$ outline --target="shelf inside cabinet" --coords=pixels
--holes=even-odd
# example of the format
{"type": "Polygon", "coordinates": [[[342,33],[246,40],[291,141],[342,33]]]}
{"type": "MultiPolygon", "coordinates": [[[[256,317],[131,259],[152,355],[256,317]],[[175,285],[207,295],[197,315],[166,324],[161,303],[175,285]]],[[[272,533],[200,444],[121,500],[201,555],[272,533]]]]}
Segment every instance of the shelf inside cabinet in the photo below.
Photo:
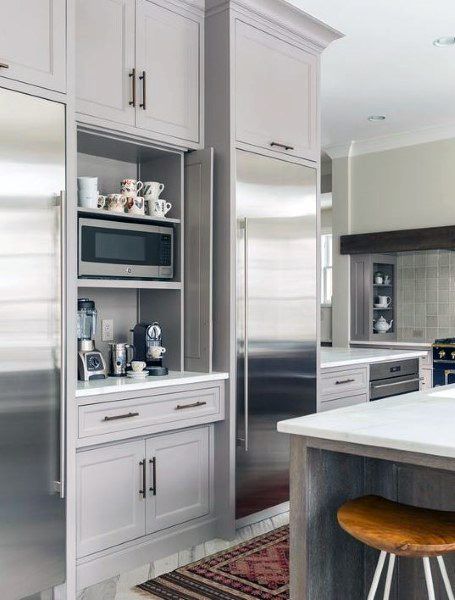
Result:
{"type": "Polygon", "coordinates": [[[373,307],[373,310],[380,311],[389,311],[394,309],[391,307],[373,307]]]}
{"type": "Polygon", "coordinates": [[[172,224],[180,224],[181,220],[179,219],[163,217],[153,217],[146,215],[139,215],[135,214],[133,215],[126,213],[117,213],[109,211],[105,209],[90,209],[78,207],[78,215],[89,216],[100,218],[100,217],[107,218],[111,220],[132,221],[138,222],[157,223],[163,224],[167,223],[172,224]]]}
{"type": "Polygon", "coordinates": [[[388,288],[393,287],[393,283],[388,283],[390,284],[373,284],[373,287],[379,287],[388,288]]]}
{"type": "Polygon", "coordinates": [[[100,288],[123,289],[142,289],[173,290],[180,290],[184,287],[181,282],[163,281],[137,280],[105,279],[92,279],[78,278],[78,288],[100,288]]]}

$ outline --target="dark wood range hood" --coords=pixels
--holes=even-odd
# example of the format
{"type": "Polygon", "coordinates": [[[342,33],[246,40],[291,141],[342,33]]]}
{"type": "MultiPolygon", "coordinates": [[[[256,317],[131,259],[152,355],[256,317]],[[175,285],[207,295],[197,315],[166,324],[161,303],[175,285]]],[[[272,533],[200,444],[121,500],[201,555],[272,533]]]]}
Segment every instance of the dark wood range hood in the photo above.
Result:
{"type": "Polygon", "coordinates": [[[341,236],[340,241],[340,253],[343,255],[358,254],[389,253],[415,251],[434,250],[442,249],[449,250],[455,250],[455,225],[446,226],[382,232],[348,235],[341,236]]]}

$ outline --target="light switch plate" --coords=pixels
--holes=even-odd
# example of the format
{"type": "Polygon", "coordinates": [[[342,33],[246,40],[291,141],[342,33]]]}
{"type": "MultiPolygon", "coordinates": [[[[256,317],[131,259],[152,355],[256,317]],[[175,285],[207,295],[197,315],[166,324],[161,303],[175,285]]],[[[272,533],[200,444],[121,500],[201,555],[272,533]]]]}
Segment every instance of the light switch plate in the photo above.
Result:
{"type": "Polygon", "coordinates": [[[111,319],[103,319],[102,322],[102,331],[101,333],[102,341],[106,342],[113,341],[114,337],[114,329],[113,320],[111,319]]]}

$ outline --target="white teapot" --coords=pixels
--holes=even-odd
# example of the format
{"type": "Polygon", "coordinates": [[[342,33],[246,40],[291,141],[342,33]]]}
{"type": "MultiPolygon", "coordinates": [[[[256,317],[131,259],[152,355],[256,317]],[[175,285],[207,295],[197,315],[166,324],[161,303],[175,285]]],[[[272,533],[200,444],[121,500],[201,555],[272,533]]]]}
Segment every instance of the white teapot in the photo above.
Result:
{"type": "Polygon", "coordinates": [[[383,317],[385,316],[381,316],[378,320],[374,321],[373,327],[376,332],[380,333],[384,333],[388,332],[391,328],[393,323],[393,319],[389,322],[383,317]]]}

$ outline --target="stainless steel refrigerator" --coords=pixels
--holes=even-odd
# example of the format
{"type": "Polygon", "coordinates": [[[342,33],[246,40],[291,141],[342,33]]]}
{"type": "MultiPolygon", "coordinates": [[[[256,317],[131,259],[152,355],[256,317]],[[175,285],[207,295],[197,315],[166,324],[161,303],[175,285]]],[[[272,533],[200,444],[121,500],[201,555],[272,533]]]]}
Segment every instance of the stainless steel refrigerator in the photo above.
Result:
{"type": "Polygon", "coordinates": [[[289,437],[278,433],[275,426],[279,420],[316,412],[317,265],[316,214],[316,169],[239,150],[236,155],[237,267],[237,309],[236,326],[237,348],[237,442],[236,475],[236,517],[240,518],[278,505],[289,500],[289,437]]]}
{"type": "Polygon", "coordinates": [[[62,491],[62,411],[62,279],[61,240],[62,192],[65,188],[65,105],[0,88],[0,443],[0,599],[15,600],[31,596],[65,581],[65,508],[62,491]]]}

